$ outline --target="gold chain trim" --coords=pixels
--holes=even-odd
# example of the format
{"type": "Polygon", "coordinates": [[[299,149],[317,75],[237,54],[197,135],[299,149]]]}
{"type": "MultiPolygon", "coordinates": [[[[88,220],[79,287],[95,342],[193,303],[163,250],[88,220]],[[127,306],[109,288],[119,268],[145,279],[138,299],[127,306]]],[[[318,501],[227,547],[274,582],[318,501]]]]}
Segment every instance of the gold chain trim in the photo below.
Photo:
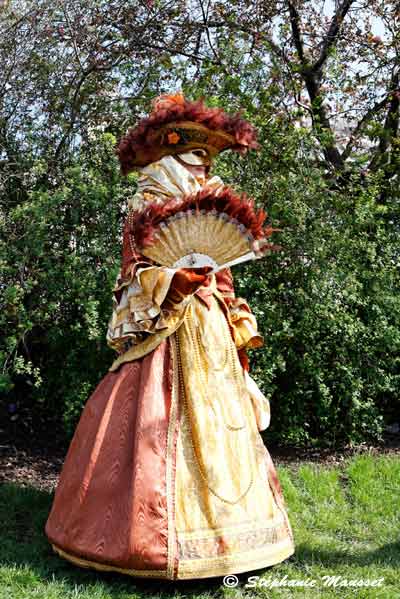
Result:
{"type": "MultiPolygon", "coordinates": [[[[217,370],[223,370],[227,366],[229,355],[230,354],[225,346],[225,355],[222,364],[215,364],[210,358],[210,357],[205,350],[204,344],[204,340],[200,331],[200,328],[197,322],[195,329],[197,340],[197,344],[196,349],[199,346],[203,355],[203,363],[207,368],[210,367],[217,370]]],[[[196,345],[193,341],[193,337],[192,339],[193,345],[196,345]]]]}
{"type": "Polygon", "coordinates": [[[175,554],[176,545],[175,516],[175,478],[173,472],[175,430],[178,414],[178,399],[179,381],[175,366],[176,360],[176,355],[175,334],[172,334],[169,346],[173,369],[172,379],[171,398],[170,412],[168,425],[167,440],[166,473],[167,514],[168,528],[168,548],[167,571],[167,577],[174,580],[175,554]]]}
{"type": "MultiPolygon", "coordinates": [[[[202,462],[199,449],[193,438],[193,431],[195,427],[194,422],[195,421],[191,407],[187,398],[183,374],[180,339],[180,329],[174,333],[176,343],[177,353],[178,371],[179,383],[183,402],[191,424],[189,437],[192,449],[197,462],[200,474],[205,484],[212,494],[222,501],[231,505],[238,503],[249,491],[254,481],[254,466],[250,473],[250,480],[248,485],[244,492],[239,497],[234,500],[226,499],[216,492],[209,484],[202,462]]],[[[193,341],[194,341],[192,330],[190,328],[191,319],[192,313],[188,311],[183,322],[188,327],[193,341]]],[[[197,344],[193,342],[193,348],[199,363],[199,356],[197,344]]],[[[249,442],[248,446],[249,452],[249,462],[254,462],[251,460],[252,452],[251,447],[249,442]]],[[[239,427],[245,429],[248,437],[249,433],[246,427],[239,427]]],[[[198,370],[201,372],[201,365],[198,370]]],[[[192,304],[190,307],[193,308],[192,304]]]]}
{"type": "MultiPolygon", "coordinates": [[[[197,344],[193,337],[192,327],[187,322],[186,324],[192,339],[193,348],[197,363],[199,372],[204,384],[205,382],[204,377],[204,373],[210,364],[210,363],[207,359],[207,355],[204,350],[198,327],[196,327],[196,336],[197,344]],[[201,361],[199,349],[199,345],[203,356],[202,365],[201,361]]],[[[234,357],[232,354],[232,348],[229,343],[228,348],[225,348],[225,358],[224,365],[228,364],[228,360],[230,357],[229,364],[233,372],[237,391],[239,396],[241,392],[241,386],[239,380],[234,357]]],[[[225,413],[225,405],[222,401],[222,410],[224,417],[225,427],[229,430],[234,431],[238,431],[246,428],[246,422],[240,425],[228,424],[225,413]]],[[[225,343],[227,341],[225,335],[225,343]]]]}
{"type": "MultiPolygon", "coordinates": [[[[192,321],[188,319],[193,315],[188,315],[184,322],[191,338],[194,354],[197,364],[197,369],[203,382],[204,388],[207,388],[204,372],[208,371],[210,365],[215,368],[215,365],[211,363],[205,350],[203,340],[198,323],[196,321],[195,331],[194,335],[192,321]],[[203,356],[201,360],[199,347],[203,356]]],[[[236,348],[233,344],[231,338],[228,334],[227,327],[223,327],[225,354],[225,358],[221,369],[227,365],[229,359],[229,364],[235,380],[238,398],[245,391],[243,388],[243,378],[237,367],[237,362],[235,359],[236,348]]],[[[239,430],[246,428],[246,422],[240,425],[236,425],[228,424],[225,412],[225,405],[222,401],[222,409],[225,425],[227,429],[232,431],[239,430]]]]}
{"type": "Polygon", "coordinates": [[[130,247],[133,256],[135,254],[137,250],[133,234],[133,212],[134,211],[130,210],[127,217],[128,221],[128,236],[130,247]]]}

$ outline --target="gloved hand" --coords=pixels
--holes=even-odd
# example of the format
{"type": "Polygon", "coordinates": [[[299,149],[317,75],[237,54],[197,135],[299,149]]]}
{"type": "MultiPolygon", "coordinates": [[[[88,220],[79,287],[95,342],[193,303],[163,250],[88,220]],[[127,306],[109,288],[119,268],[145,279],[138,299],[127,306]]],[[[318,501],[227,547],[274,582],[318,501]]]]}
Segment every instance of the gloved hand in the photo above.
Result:
{"type": "Polygon", "coordinates": [[[173,302],[178,303],[182,300],[184,296],[194,293],[199,287],[205,283],[210,275],[208,273],[212,270],[212,266],[203,266],[205,267],[193,268],[181,268],[177,270],[172,279],[170,287],[167,296],[173,302]]]}
{"type": "Polygon", "coordinates": [[[242,349],[238,349],[238,353],[239,359],[243,369],[249,372],[250,369],[248,356],[245,348],[240,348],[242,349]]]}
{"type": "Polygon", "coordinates": [[[205,283],[208,277],[208,273],[212,270],[212,266],[203,266],[205,267],[193,268],[180,268],[175,274],[170,285],[182,293],[187,294],[195,292],[198,287],[205,283]]]}

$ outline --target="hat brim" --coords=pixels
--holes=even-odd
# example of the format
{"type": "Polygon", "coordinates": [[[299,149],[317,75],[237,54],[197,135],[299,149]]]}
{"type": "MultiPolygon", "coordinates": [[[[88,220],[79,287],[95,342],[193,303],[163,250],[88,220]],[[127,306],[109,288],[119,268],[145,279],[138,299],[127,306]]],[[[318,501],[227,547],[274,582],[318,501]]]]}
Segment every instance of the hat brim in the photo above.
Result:
{"type": "Polygon", "coordinates": [[[200,148],[204,149],[209,153],[210,158],[214,158],[220,152],[230,148],[236,144],[235,138],[231,135],[223,131],[210,129],[196,122],[186,121],[180,122],[171,122],[161,128],[154,139],[152,145],[148,147],[136,152],[132,165],[134,167],[138,167],[145,166],[160,159],[164,156],[177,154],[200,148]]]}

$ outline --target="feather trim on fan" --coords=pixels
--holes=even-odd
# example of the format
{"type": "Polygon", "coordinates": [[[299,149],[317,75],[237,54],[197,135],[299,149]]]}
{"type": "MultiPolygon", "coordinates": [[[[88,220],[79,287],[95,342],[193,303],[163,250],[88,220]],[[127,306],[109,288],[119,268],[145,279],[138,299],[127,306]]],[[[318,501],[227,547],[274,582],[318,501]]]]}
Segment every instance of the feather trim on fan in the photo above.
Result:
{"type": "Polygon", "coordinates": [[[137,246],[146,255],[161,264],[169,266],[199,265],[212,264],[215,272],[224,267],[244,261],[263,257],[268,251],[281,249],[280,245],[269,243],[267,240],[273,232],[282,230],[264,225],[267,215],[263,209],[255,209],[253,200],[243,193],[239,195],[228,186],[224,186],[217,189],[205,186],[198,192],[178,199],[174,198],[162,204],[154,202],[148,205],[142,210],[131,213],[131,233],[137,246]],[[188,258],[190,254],[192,259],[188,262],[188,258]]]}

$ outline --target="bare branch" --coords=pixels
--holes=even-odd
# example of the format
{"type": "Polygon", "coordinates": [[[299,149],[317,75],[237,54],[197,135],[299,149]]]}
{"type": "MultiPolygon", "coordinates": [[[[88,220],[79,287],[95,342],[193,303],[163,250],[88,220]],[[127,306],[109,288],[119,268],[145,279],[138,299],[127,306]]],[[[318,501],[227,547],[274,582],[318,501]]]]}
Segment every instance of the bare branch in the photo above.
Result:
{"type": "Polygon", "coordinates": [[[289,1],[288,4],[291,26],[295,45],[297,53],[302,64],[305,65],[306,63],[304,52],[304,46],[300,26],[300,18],[297,10],[293,2],[289,1]]]}
{"type": "Polygon", "coordinates": [[[65,3],[63,3],[62,6],[63,13],[65,17],[67,25],[71,35],[72,45],[73,43],[74,52],[76,59],[80,67],[82,72],[84,71],[84,68],[81,61],[76,43],[75,34],[72,28],[72,26],[68,15],[67,8],[65,3]]]}
{"type": "Polygon", "coordinates": [[[288,1],[288,5],[293,38],[295,47],[301,63],[301,67],[300,71],[310,97],[313,120],[313,126],[317,136],[322,146],[325,157],[328,163],[338,169],[343,168],[343,160],[334,140],[334,133],[320,95],[320,78],[315,70],[308,62],[305,55],[301,31],[299,14],[296,7],[292,1],[288,1]]]}
{"type": "Polygon", "coordinates": [[[357,124],[353,131],[347,144],[345,148],[342,153],[342,159],[345,160],[348,158],[354,145],[356,138],[361,134],[363,129],[368,123],[374,115],[378,114],[386,105],[388,101],[388,97],[391,92],[389,92],[381,101],[374,104],[363,116],[357,124]]]}
{"type": "Polygon", "coordinates": [[[323,66],[327,59],[329,52],[337,40],[341,25],[352,4],[353,4],[355,0],[343,0],[339,5],[331,21],[328,32],[322,44],[321,52],[319,58],[312,66],[312,71],[320,73],[323,66]]]}
{"type": "Polygon", "coordinates": [[[78,110],[78,104],[77,100],[82,86],[86,80],[89,75],[96,69],[93,67],[83,73],[76,87],[71,103],[71,117],[68,129],[66,131],[58,144],[54,154],[54,163],[56,163],[61,152],[72,130],[77,116],[78,110]]]}
{"type": "Polygon", "coordinates": [[[211,49],[217,64],[222,67],[225,73],[228,74],[228,73],[212,43],[209,29],[208,24],[208,15],[209,5],[207,8],[207,12],[206,14],[202,0],[200,0],[200,4],[202,15],[204,27],[209,46],[211,49]]]}

